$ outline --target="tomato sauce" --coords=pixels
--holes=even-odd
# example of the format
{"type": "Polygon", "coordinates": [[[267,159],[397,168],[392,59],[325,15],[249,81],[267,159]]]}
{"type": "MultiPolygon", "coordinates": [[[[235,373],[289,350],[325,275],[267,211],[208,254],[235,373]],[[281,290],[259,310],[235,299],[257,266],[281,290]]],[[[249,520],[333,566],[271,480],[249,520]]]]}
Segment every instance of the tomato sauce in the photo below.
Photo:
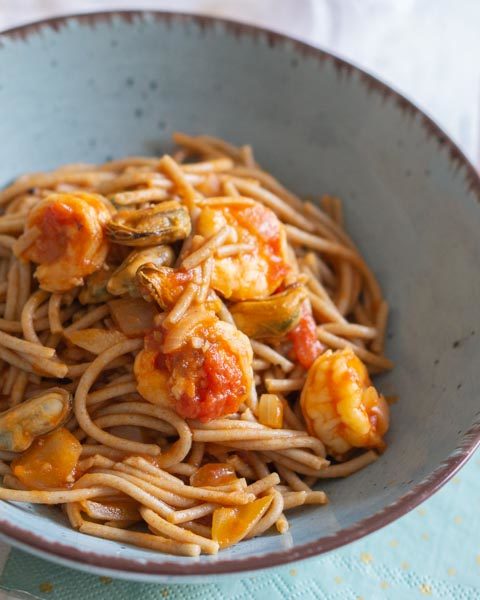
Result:
{"type": "Polygon", "coordinates": [[[176,411],[185,418],[197,419],[204,422],[235,412],[246,392],[242,371],[237,357],[217,341],[213,341],[206,350],[188,349],[184,352],[168,354],[164,359],[168,370],[172,375],[172,381],[184,380],[183,391],[176,402],[176,411]]]}
{"type": "Polygon", "coordinates": [[[79,441],[65,428],[60,428],[51,433],[36,439],[29,449],[13,460],[11,465],[14,476],[29,489],[43,489],[67,488],[73,484],[75,477],[75,469],[81,454],[82,447],[79,441]]]}

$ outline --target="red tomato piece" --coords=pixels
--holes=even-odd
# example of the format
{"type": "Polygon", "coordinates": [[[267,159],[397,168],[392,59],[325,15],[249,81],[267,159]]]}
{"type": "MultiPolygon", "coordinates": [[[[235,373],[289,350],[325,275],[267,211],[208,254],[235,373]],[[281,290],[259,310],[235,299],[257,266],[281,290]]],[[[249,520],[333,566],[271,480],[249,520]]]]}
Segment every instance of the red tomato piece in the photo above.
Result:
{"type": "Polygon", "coordinates": [[[176,372],[181,377],[188,377],[191,383],[190,389],[186,390],[176,402],[176,411],[185,418],[199,419],[204,422],[235,412],[246,392],[243,374],[237,356],[217,342],[213,342],[205,352],[197,352],[193,351],[179,356],[180,360],[168,355],[165,357],[170,373],[176,372]]]}
{"type": "Polygon", "coordinates": [[[304,303],[302,307],[302,314],[298,324],[288,335],[293,344],[293,349],[296,359],[304,368],[308,370],[315,360],[323,351],[322,346],[317,337],[316,330],[316,325],[310,307],[308,303],[304,303]]]}

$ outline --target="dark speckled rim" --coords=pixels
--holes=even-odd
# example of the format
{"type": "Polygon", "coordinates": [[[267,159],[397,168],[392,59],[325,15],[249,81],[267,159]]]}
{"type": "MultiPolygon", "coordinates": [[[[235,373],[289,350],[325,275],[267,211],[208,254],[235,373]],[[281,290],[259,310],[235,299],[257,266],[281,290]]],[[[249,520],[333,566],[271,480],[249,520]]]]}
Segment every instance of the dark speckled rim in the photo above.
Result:
{"type": "MultiPolygon", "coordinates": [[[[295,548],[270,553],[263,556],[231,560],[222,560],[220,555],[217,561],[210,563],[195,563],[181,564],[170,562],[167,555],[162,562],[150,561],[142,562],[115,555],[108,556],[81,550],[73,546],[51,541],[12,524],[8,520],[0,519],[0,532],[13,544],[51,559],[82,568],[86,565],[93,565],[96,571],[104,569],[115,575],[141,580],[159,580],[170,576],[177,580],[258,570],[285,564],[318,555],[333,550],[375,531],[404,515],[433,494],[449,480],[471,456],[480,443],[480,422],[478,420],[462,438],[459,447],[425,479],[396,501],[377,513],[335,534],[295,548]]],[[[457,172],[463,175],[467,189],[480,201],[480,179],[475,169],[454,142],[427,116],[403,96],[366,72],[329,53],[283,35],[256,27],[226,20],[202,16],[152,11],[112,11],[108,12],[63,16],[17,27],[0,34],[0,52],[3,38],[25,40],[30,36],[45,29],[60,30],[72,19],[86,26],[92,27],[101,22],[111,22],[112,18],[133,22],[145,15],[159,21],[193,23],[206,30],[220,25],[229,33],[238,37],[245,36],[265,39],[271,47],[289,43],[299,55],[312,57],[321,62],[331,62],[337,70],[349,75],[356,74],[367,87],[397,105],[399,109],[418,119],[428,136],[433,137],[440,147],[447,151],[451,162],[457,172]]]]}

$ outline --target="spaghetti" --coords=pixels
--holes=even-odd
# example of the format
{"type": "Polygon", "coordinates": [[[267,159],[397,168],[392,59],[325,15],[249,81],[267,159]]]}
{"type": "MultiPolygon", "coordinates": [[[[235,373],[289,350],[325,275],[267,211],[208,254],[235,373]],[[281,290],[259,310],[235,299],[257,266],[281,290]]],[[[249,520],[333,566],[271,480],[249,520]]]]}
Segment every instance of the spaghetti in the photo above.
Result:
{"type": "Polygon", "coordinates": [[[181,150],[163,158],[129,157],[100,165],[70,164],[51,172],[23,176],[0,193],[0,437],[0,500],[62,505],[71,526],[83,533],[179,555],[215,554],[218,550],[273,529],[284,534],[290,526],[284,513],[304,505],[328,503],[326,493],[312,488],[319,479],[349,476],[374,461],[385,447],[383,438],[388,428],[388,405],[371,383],[370,375],[393,367],[383,353],[388,308],[376,279],[343,227],[343,211],[339,198],[324,196],[319,206],[301,200],[258,166],[249,146],[238,148],[211,136],[173,135],[181,150]]]}

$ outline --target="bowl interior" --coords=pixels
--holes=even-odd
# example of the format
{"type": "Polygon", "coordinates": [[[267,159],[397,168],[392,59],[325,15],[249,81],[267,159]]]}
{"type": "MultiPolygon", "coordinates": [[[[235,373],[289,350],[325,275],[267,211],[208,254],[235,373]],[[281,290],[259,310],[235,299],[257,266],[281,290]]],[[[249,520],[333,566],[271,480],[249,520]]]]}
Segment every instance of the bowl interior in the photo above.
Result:
{"type": "Polygon", "coordinates": [[[323,486],[332,500],[327,507],[297,511],[290,516],[291,528],[286,536],[271,535],[245,542],[217,556],[192,559],[170,557],[72,532],[57,509],[1,503],[0,518],[33,533],[36,537],[95,554],[81,560],[101,565],[98,555],[135,561],[123,567],[154,572],[154,565],[168,564],[164,571],[188,573],[193,564],[214,571],[225,561],[248,559],[242,568],[254,568],[256,559],[273,552],[288,551],[284,559],[301,557],[300,546],[330,537],[383,510],[423,480],[459,446],[462,436],[473,424],[478,408],[475,385],[479,360],[480,279],[477,268],[480,263],[478,190],[469,189],[466,167],[448,152],[419,113],[355,70],[321,54],[276,37],[230,25],[189,18],[136,16],[65,21],[4,39],[0,51],[0,139],[0,181],[2,185],[23,172],[47,170],[65,162],[100,161],[129,154],[157,154],[169,149],[171,132],[210,133],[238,143],[251,143],[260,163],[300,195],[336,194],[344,200],[347,228],[379,278],[392,310],[388,328],[388,354],[396,361],[395,371],[377,381],[384,393],[400,396],[393,408],[388,450],[377,463],[348,479],[328,482],[323,486]]]}

